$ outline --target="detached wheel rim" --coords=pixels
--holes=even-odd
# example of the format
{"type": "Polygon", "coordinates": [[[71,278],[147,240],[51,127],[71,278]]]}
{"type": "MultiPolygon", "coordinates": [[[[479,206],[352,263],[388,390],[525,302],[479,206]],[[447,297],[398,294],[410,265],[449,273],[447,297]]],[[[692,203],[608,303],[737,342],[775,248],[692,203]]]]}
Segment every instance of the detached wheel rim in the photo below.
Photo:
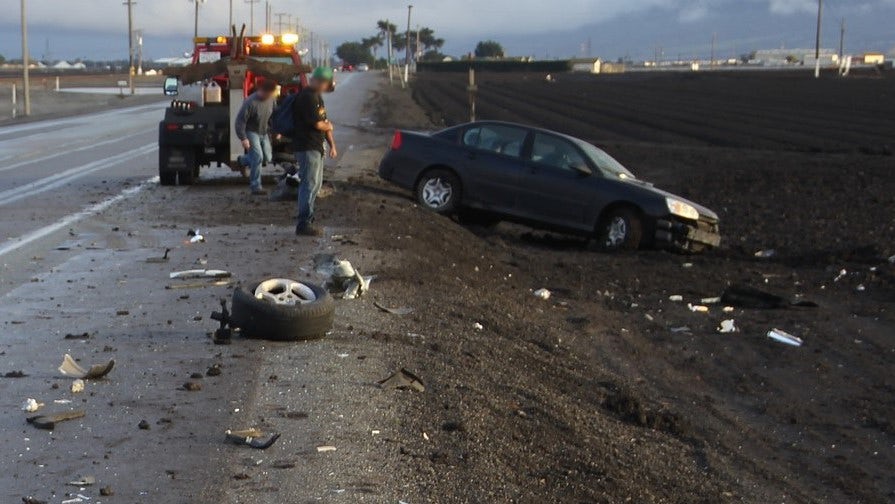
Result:
{"type": "Polygon", "coordinates": [[[422,199],[425,205],[431,208],[435,209],[443,207],[449,203],[453,194],[453,189],[450,183],[439,177],[430,179],[424,184],[422,191],[422,199]]]}
{"type": "Polygon", "coordinates": [[[261,283],[255,290],[254,295],[258,300],[264,300],[273,304],[291,306],[302,304],[310,303],[317,300],[317,296],[311,288],[303,283],[287,279],[272,279],[261,283]]]}
{"type": "Polygon", "coordinates": [[[606,245],[609,247],[617,247],[623,244],[627,238],[628,230],[627,222],[621,216],[616,216],[608,223],[606,238],[606,245]]]}

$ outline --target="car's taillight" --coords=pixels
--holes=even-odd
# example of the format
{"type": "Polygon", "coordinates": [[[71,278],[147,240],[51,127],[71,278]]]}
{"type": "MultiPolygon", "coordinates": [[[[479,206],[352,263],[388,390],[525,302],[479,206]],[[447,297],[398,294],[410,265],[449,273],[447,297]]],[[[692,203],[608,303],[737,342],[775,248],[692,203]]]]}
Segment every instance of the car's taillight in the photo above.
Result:
{"type": "Polygon", "coordinates": [[[396,130],[391,144],[391,150],[398,150],[401,148],[403,141],[402,134],[400,130],[396,130]]]}
{"type": "Polygon", "coordinates": [[[175,131],[179,129],[180,129],[180,125],[176,123],[167,123],[165,126],[166,130],[171,131],[175,131]]]}

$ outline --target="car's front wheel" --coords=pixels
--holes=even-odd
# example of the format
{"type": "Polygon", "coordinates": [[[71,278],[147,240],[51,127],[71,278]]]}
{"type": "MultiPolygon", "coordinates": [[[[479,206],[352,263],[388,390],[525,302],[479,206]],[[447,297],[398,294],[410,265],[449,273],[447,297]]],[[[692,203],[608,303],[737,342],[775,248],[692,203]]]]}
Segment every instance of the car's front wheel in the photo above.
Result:
{"type": "Polygon", "coordinates": [[[418,182],[416,190],[416,200],[425,207],[440,214],[447,215],[455,213],[458,208],[461,195],[461,184],[457,176],[448,170],[440,169],[434,169],[425,173],[418,182]]]}
{"type": "Polygon", "coordinates": [[[597,231],[596,241],[599,249],[606,251],[635,250],[640,247],[643,237],[643,225],[641,215],[633,208],[618,208],[610,212],[602,219],[597,231]]]}

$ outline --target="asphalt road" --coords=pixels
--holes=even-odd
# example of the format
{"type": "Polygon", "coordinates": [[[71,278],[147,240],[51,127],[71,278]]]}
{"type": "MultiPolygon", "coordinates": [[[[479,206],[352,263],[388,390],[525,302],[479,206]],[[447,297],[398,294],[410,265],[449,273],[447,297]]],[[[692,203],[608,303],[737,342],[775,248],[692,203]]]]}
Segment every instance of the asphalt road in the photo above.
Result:
{"type": "MultiPolygon", "coordinates": [[[[235,282],[274,274],[263,253],[288,245],[290,253],[308,259],[319,244],[296,241],[288,225],[273,230],[266,220],[271,204],[248,195],[244,181],[227,169],[209,169],[194,187],[162,188],[157,183],[156,132],[165,102],[0,127],[0,440],[7,456],[0,458],[0,502],[18,502],[26,495],[55,503],[85,495],[94,503],[112,500],[100,496],[100,487],[111,486],[117,502],[269,502],[246,489],[246,500],[226,494],[234,472],[266,471],[270,456],[223,444],[223,431],[262,425],[258,374],[283,376],[280,386],[309,378],[295,368],[296,359],[314,360],[311,353],[290,357],[286,349],[270,354],[263,343],[249,342],[226,347],[213,346],[206,336],[217,325],[207,318],[219,299],[229,297],[233,285],[190,289],[167,279],[170,271],[204,267],[230,270],[235,282]],[[87,365],[115,359],[115,368],[106,380],[88,380],[85,392],[71,393],[71,380],[56,371],[66,352],[87,365]],[[84,418],[59,424],[54,431],[40,431],[26,424],[21,405],[29,397],[45,404],[39,413],[84,409],[84,418]],[[201,226],[208,243],[193,245],[186,240],[187,229],[201,226]],[[224,218],[212,206],[231,200],[236,217],[224,218]],[[97,485],[79,487],[66,484],[83,476],[95,476],[97,485]],[[192,380],[204,384],[201,392],[184,392],[183,383],[192,380]],[[223,369],[221,377],[200,376],[215,363],[223,369]],[[167,263],[146,262],[161,255],[166,248],[173,250],[167,263]],[[9,371],[24,371],[24,378],[4,378],[9,371]],[[90,334],[88,339],[65,339],[66,334],[90,334]],[[146,419],[149,429],[137,428],[146,419]]],[[[366,116],[364,102],[379,80],[374,74],[340,76],[340,89],[329,98],[329,115],[338,125],[343,156],[331,165],[353,165],[360,148],[366,116]]],[[[302,385],[301,395],[290,399],[276,398],[282,408],[307,410],[297,401],[323,403],[322,394],[302,385]]],[[[308,428],[283,433],[282,447],[300,443],[303,453],[326,441],[305,439],[308,428]]],[[[292,213],[294,205],[286,203],[274,211],[292,213]]],[[[314,488],[329,494],[329,487],[323,479],[314,488]]]]}

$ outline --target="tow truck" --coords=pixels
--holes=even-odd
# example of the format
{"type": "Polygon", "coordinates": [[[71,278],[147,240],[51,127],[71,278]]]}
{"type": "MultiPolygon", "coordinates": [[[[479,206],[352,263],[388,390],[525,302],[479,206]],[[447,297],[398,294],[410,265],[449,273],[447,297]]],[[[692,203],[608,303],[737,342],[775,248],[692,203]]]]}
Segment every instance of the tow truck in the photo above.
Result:
{"type": "MultiPolygon", "coordinates": [[[[299,39],[296,34],[245,36],[245,25],[238,36],[234,25],[229,36],[199,37],[194,40],[195,45],[191,64],[185,67],[167,70],[163,90],[166,95],[175,97],[165,112],[165,116],[159,125],[159,173],[161,186],[191,185],[198,179],[201,168],[212,164],[229,166],[235,171],[241,171],[235,159],[244,153],[243,146],[235,134],[233,126],[235,118],[244,100],[259,85],[267,79],[275,80],[279,85],[278,100],[307,86],[307,74],[312,70],[302,62],[301,54],[295,49],[299,39]]],[[[287,138],[273,142],[274,160],[287,160],[291,156],[287,138]]]]}

